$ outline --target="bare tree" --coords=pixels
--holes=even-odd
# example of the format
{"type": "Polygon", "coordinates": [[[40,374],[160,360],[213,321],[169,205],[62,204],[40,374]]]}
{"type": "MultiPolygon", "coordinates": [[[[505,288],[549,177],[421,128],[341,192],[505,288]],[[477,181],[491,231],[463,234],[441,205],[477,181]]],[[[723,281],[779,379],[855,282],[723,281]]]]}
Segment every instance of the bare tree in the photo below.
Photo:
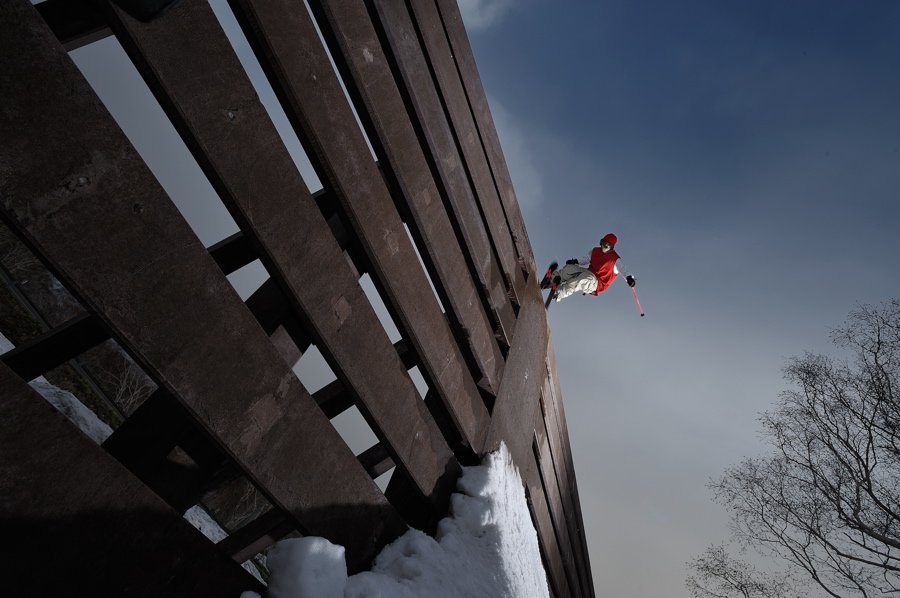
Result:
{"type": "Polygon", "coordinates": [[[148,376],[120,349],[116,346],[114,351],[118,353],[118,364],[102,371],[103,380],[113,392],[112,400],[121,411],[126,414],[132,414],[157,387],[148,376]]]}
{"type": "Polygon", "coordinates": [[[865,305],[852,312],[844,325],[832,332],[832,342],[851,353],[852,359],[847,362],[812,353],[789,361],[784,376],[798,388],[783,393],[776,408],[762,417],[763,435],[774,451],[764,458],[748,459],[726,471],[723,477],[711,485],[719,502],[730,512],[734,534],[741,543],[784,559],[795,571],[801,571],[831,597],[896,595],[900,590],[900,406],[894,391],[900,371],[900,302],[893,300],[875,307],[865,305]]]}
{"type": "Polygon", "coordinates": [[[6,268],[10,275],[14,277],[19,276],[23,276],[40,266],[39,261],[4,223],[0,222],[0,265],[6,268]]]}
{"type": "Polygon", "coordinates": [[[686,579],[686,586],[694,598],[801,598],[806,595],[787,574],[772,574],[761,572],[749,563],[732,557],[722,545],[711,546],[701,555],[688,564],[694,573],[686,579]]]}

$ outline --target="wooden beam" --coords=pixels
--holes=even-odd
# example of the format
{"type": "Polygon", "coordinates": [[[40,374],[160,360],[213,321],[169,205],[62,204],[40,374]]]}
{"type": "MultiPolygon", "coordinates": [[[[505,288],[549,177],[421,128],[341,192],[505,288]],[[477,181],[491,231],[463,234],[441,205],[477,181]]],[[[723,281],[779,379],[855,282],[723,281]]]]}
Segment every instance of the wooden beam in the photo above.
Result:
{"type": "Polygon", "coordinates": [[[496,250],[509,290],[516,301],[525,290],[523,272],[517,261],[517,257],[504,210],[484,152],[484,148],[469,105],[438,10],[433,1],[424,0],[410,3],[422,42],[454,131],[461,154],[475,190],[475,194],[493,246],[496,250]]]}
{"type": "MultiPolygon", "coordinates": [[[[25,2],[0,2],[0,16],[6,27],[0,41],[0,54],[9,57],[0,64],[0,85],[4,90],[4,110],[0,112],[0,153],[11,174],[0,178],[3,215],[83,303],[93,310],[149,375],[177,399],[196,422],[274,504],[291,515],[305,532],[324,536],[347,547],[348,561],[358,566],[405,529],[404,524],[292,372],[175,207],[32,6],[25,2]]],[[[194,28],[178,29],[180,10],[210,10],[206,2],[182,2],[144,27],[161,33],[172,56],[183,66],[184,44],[204,37],[194,28]]],[[[209,60],[221,60],[221,50],[209,47],[209,60]]],[[[221,32],[215,17],[208,11],[210,22],[221,32]]],[[[226,40],[225,56],[233,56],[226,40]]]]}
{"type": "Polygon", "coordinates": [[[38,12],[51,29],[58,40],[68,52],[113,35],[100,9],[93,3],[88,0],[46,0],[35,6],[38,12]]]}
{"type": "Polygon", "coordinates": [[[273,508],[254,520],[246,524],[216,544],[226,554],[230,555],[236,563],[243,563],[294,531],[293,524],[291,518],[279,510],[273,508]]]}
{"type": "Polygon", "coordinates": [[[99,319],[87,313],[83,313],[0,356],[3,362],[25,380],[31,380],[63,364],[111,337],[109,332],[99,319]]]}
{"type": "Polygon", "coordinates": [[[395,64],[400,77],[398,84],[414,118],[413,124],[427,151],[426,158],[439,186],[442,198],[479,289],[490,309],[493,322],[496,326],[495,333],[505,346],[509,346],[515,325],[516,316],[509,298],[496,253],[492,246],[461,156],[455,140],[453,131],[437,91],[411,18],[404,3],[387,0],[376,0],[372,3],[375,9],[376,26],[383,32],[388,45],[386,49],[387,59],[395,64]]]}
{"type": "MultiPolygon", "coordinates": [[[[254,237],[264,264],[298,314],[308,321],[316,346],[347,389],[354,393],[359,409],[377,435],[389,447],[398,466],[410,472],[423,496],[442,504],[449,495],[455,468],[447,466],[452,455],[426,410],[381,325],[297,171],[211,8],[203,0],[186,0],[150,23],[139,23],[113,7],[110,24],[241,229],[254,237]],[[184,55],[195,57],[190,61],[183,60],[184,55]],[[196,93],[200,84],[205,92],[196,93]]],[[[297,16],[306,17],[305,7],[293,3],[277,8],[275,27],[289,27],[297,16]]],[[[331,68],[326,59],[318,68],[331,68]]]]}
{"type": "Polygon", "coordinates": [[[586,536],[581,509],[578,489],[565,415],[564,404],[557,372],[556,358],[551,337],[548,342],[547,359],[548,382],[545,402],[549,434],[551,438],[558,437],[558,445],[552,452],[567,515],[567,522],[575,551],[576,560],[578,564],[581,583],[587,595],[594,596],[593,582],[586,536]]]}
{"type": "Polygon", "coordinates": [[[546,376],[546,365],[545,361],[548,333],[546,313],[536,286],[526,297],[526,302],[522,304],[511,349],[506,363],[504,378],[498,393],[492,416],[491,428],[485,450],[495,450],[501,441],[505,442],[515,462],[526,462],[530,458],[535,416],[539,409],[539,399],[542,383],[546,376]]]}
{"type": "Polygon", "coordinates": [[[254,0],[234,0],[233,5],[258,56],[279,94],[288,117],[328,184],[329,189],[339,200],[373,267],[373,281],[382,293],[386,305],[403,336],[417,348],[423,375],[442,400],[441,405],[455,423],[460,435],[469,446],[480,448],[487,425],[487,413],[474,382],[431,289],[384,181],[366,143],[309,15],[305,11],[293,10],[291,0],[267,3],[254,0]]]}
{"type": "Polygon", "coordinates": [[[501,198],[507,219],[522,267],[531,275],[536,272],[533,253],[529,238],[490,109],[458,5],[456,0],[437,0],[446,34],[451,46],[453,59],[457,67],[480,135],[481,141],[487,155],[493,177],[501,198]]]}
{"type": "Polygon", "coordinates": [[[576,596],[569,585],[559,548],[556,539],[550,514],[537,471],[533,451],[527,461],[518,463],[519,470],[526,488],[529,501],[529,506],[543,556],[546,564],[546,573],[557,594],[568,598],[576,596]]]}
{"type": "Polygon", "coordinates": [[[357,456],[360,462],[372,478],[374,479],[385,473],[395,466],[385,446],[380,443],[377,443],[357,456]]]}
{"type": "Polygon", "coordinates": [[[228,275],[234,272],[258,259],[258,253],[250,241],[241,230],[207,248],[210,254],[224,274],[228,275]]]}
{"type": "Polygon", "coordinates": [[[493,394],[498,387],[502,376],[503,358],[467,264],[415,130],[409,116],[388,59],[380,44],[375,27],[362,0],[331,2],[316,0],[310,3],[326,33],[325,40],[333,40],[331,53],[351,94],[359,105],[365,106],[362,121],[377,153],[383,156],[379,164],[389,180],[396,181],[397,192],[394,197],[410,215],[407,223],[453,325],[458,344],[470,354],[476,381],[484,379],[483,387],[493,394]],[[369,49],[369,55],[353,50],[361,46],[369,49]]]}
{"type": "Polygon", "coordinates": [[[263,585],[234,563],[142,483],[80,431],[6,366],[0,363],[0,509],[4,542],[14,550],[4,550],[4,568],[13,573],[4,580],[4,592],[19,596],[55,596],[71,594],[73,588],[90,596],[165,596],[191,598],[200,591],[222,596],[237,595],[248,589],[262,594],[263,585]],[[34,566],[37,553],[43,566],[34,566]]]}
{"type": "Polygon", "coordinates": [[[538,414],[537,420],[535,425],[534,452],[538,467],[537,471],[550,514],[556,539],[568,585],[574,596],[579,597],[585,596],[579,577],[578,564],[576,560],[567,524],[564,507],[554,468],[549,444],[542,414],[538,414]]]}

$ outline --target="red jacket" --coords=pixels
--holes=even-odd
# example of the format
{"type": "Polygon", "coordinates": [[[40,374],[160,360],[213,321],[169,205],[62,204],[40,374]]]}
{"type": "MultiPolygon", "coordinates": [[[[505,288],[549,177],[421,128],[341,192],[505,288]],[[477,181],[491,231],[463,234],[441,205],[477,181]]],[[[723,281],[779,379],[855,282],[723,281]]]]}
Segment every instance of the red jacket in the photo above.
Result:
{"type": "Polygon", "coordinates": [[[597,276],[597,289],[591,294],[596,295],[606,290],[615,279],[617,275],[615,269],[616,262],[620,256],[612,249],[604,253],[600,247],[594,247],[590,256],[590,263],[589,268],[597,276]]]}

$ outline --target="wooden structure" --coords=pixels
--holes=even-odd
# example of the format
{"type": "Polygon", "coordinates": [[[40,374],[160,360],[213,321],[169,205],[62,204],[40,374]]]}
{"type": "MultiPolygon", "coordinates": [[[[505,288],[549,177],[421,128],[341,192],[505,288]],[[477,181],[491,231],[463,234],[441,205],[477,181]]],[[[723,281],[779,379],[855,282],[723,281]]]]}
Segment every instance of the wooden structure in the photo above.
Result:
{"type": "Polygon", "coordinates": [[[206,0],[182,0],[148,22],[137,21],[113,3],[11,0],[0,3],[0,91],[0,216],[76,299],[79,313],[0,357],[0,510],[7,585],[18,595],[54,595],[71,586],[105,595],[233,595],[262,586],[237,565],[287,534],[320,535],[345,546],[351,572],[366,566],[381,547],[412,525],[429,531],[445,513],[458,470],[505,441],[522,474],[554,597],[594,595],[557,372],[531,248],[458,8],[452,0],[308,0],[231,0],[230,5],[325,188],[311,195],[206,0]],[[66,53],[68,49],[115,34],[241,230],[209,248],[200,242],[66,53]],[[108,339],[116,341],[155,384],[156,390],[122,420],[101,447],[89,440],[37,395],[26,382],[108,339]],[[222,523],[229,536],[214,545],[185,522],[181,513],[238,478],[266,504],[238,524],[222,523]],[[329,420],[355,404],[380,442],[355,456],[329,420]],[[311,395],[290,367],[311,344],[322,353],[338,380],[311,395]],[[225,276],[258,258],[270,277],[245,303],[225,276]],[[368,272],[403,338],[392,344],[359,283],[368,272]],[[408,373],[417,366],[429,389],[421,396],[408,373]],[[395,471],[384,493],[372,480],[393,466],[395,471]]]}

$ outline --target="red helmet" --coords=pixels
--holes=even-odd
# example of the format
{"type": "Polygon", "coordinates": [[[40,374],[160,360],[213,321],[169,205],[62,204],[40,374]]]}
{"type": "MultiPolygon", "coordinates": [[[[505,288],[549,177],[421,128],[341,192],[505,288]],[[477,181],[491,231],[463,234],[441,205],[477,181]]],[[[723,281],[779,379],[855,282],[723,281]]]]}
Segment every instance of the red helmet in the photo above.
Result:
{"type": "Polygon", "coordinates": [[[611,245],[615,246],[617,242],[617,238],[615,234],[611,233],[607,233],[601,240],[606,242],[610,244],[611,245]]]}

